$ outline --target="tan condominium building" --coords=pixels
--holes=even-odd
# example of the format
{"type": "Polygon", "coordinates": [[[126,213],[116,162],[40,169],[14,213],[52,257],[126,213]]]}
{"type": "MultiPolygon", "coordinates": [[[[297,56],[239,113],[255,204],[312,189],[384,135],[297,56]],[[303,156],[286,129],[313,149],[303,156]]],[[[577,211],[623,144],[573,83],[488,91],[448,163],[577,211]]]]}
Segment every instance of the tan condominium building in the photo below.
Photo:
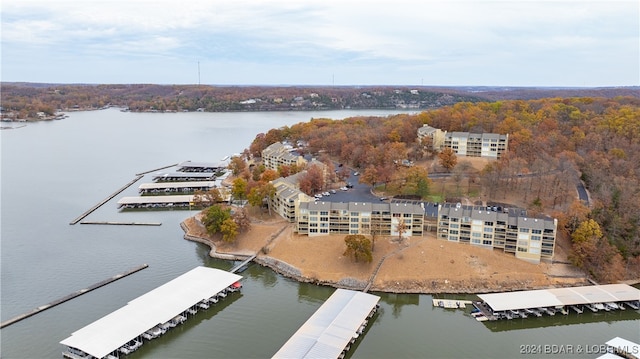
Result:
{"type": "Polygon", "coordinates": [[[437,229],[437,235],[439,239],[485,247],[489,249],[498,248],[510,253],[514,253],[517,258],[538,264],[541,259],[549,260],[553,258],[557,228],[557,220],[549,217],[531,217],[527,215],[526,211],[518,209],[498,210],[487,210],[487,207],[469,206],[446,203],[439,207],[437,229]]]}
{"type": "Polygon", "coordinates": [[[280,142],[276,142],[264,149],[261,153],[262,161],[266,168],[277,170],[279,166],[285,165],[290,166],[295,165],[301,168],[306,164],[306,160],[301,156],[295,153],[292,147],[284,144],[280,142]]]}
{"type": "Polygon", "coordinates": [[[271,182],[276,190],[275,195],[269,199],[270,203],[269,203],[271,210],[277,213],[282,217],[290,222],[295,223],[299,205],[299,204],[315,200],[301,191],[297,186],[297,176],[290,176],[286,178],[279,178],[271,182]]]}
{"type": "Polygon", "coordinates": [[[311,236],[333,234],[359,234],[368,235],[373,234],[387,236],[400,236],[404,237],[415,236],[423,236],[424,228],[425,209],[422,205],[401,203],[325,202],[317,201],[313,202],[300,203],[296,229],[298,233],[311,236]]]}
{"type": "Polygon", "coordinates": [[[439,151],[446,147],[452,148],[457,155],[463,156],[492,158],[497,159],[508,149],[508,135],[503,135],[491,133],[448,132],[437,129],[427,125],[423,125],[418,131],[418,137],[421,142],[425,144],[425,139],[429,139],[431,145],[434,150],[439,151]]]}

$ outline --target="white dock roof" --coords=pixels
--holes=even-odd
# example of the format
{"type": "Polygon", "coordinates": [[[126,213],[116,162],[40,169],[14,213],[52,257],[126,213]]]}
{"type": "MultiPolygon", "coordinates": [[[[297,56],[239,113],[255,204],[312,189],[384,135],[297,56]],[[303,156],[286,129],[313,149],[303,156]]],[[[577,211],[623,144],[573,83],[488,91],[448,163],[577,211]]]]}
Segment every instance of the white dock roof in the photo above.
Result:
{"type": "Polygon", "coordinates": [[[207,187],[211,188],[216,185],[216,181],[191,181],[187,182],[162,182],[144,183],[139,186],[139,189],[163,189],[168,188],[203,187],[207,187]]]}
{"type": "Polygon", "coordinates": [[[148,196],[128,197],[124,197],[118,200],[117,204],[121,205],[130,204],[143,204],[166,203],[186,203],[193,202],[194,195],[167,195],[165,196],[148,196]]]}
{"type": "Polygon", "coordinates": [[[377,296],[361,292],[342,289],[337,289],[327,300],[298,330],[280,349],[272,358],[337,358],[348,344],[371,311],[381,299],[377,296]]]}
{"type": "Polygon", "coordinates": [[[131,340],[157,325],[165,323],[197,303],[214,295],[242,278],[241,276],[222,270],[205,267],[196,267],[190,271],[131,301],[125,306],[86,326],[75,332],[69,337],[60,342],[61,344],[81,350],[97,358],[103,358],[131,340]]]}
{"type": "Polygon", "coordinates": [[[606,342],[606,345],[610,347],[619,352],[628,354],[633,357],[637,358],[640,353],[640,344],[618,337],[616,337],[606,342]]]}
{"type": "Polygon", "coordinates": [[[586,304],[611,302],[634,301],[640,300],[640,290],[625,284],[610,284],[606,285],[602,285],[562,288],[498,293],[477,295],[495,311],[516,310],[530,308],[536,308],[586,304]]]}

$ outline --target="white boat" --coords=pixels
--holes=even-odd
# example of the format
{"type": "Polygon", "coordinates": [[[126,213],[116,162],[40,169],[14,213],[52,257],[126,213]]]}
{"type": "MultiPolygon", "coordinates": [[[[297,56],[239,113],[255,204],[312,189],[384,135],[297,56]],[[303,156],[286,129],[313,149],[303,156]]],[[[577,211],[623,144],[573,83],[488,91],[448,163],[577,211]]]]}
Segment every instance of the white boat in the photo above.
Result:
{"type": "Polygon", "coordinates": [[[615,310],[619,309],[619,307],[616,303],[612,302],[608,303],[605,303],[605,308],[609,308],[610,309],[615,310]]]}
{"type": "Polygon", "coordinates": [[[212,304],[214,304],[218,303],[219,299],[215,296],[213,296],[209,298],[209,302],[212,304]]]}
{"type": "Polygon", "coordinates": [[[149,330],[142,334],[142,335],[145,339],[150,340],[158,337],[166,333],[166,329],[159,325],[149,330]]]}
{"type": "Polygon", "coordinates": [[[604,305],[601,303],[596,303],[592,305],[598,310],[604,310],[606,309],[604,305]]]}
{"type": "Polygon", "coordinates": [[[224,290],[222,291],[217,294],[219,298],[224,298],[228,295],[227,294],[224,290]]]}
{"type": "Polygon", "coordinates": [[[195,315],[197,313],[197,309],[192,307],[188,309],[187,308],[187,312],[192,315],[195,315]]]}
{"type": "Polygon", "coordinates": [[[209,307],[209,305],[207,301],[203,301],[199,303],[198,306],[203,309],[208,309],[209,307]]]}

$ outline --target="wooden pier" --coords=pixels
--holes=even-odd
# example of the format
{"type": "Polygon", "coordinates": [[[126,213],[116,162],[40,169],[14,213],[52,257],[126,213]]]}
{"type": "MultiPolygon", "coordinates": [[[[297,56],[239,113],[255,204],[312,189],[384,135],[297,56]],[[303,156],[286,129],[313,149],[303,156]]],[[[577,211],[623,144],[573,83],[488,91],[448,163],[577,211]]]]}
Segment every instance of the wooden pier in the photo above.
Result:
{"type": "Polygon", "coordinates": [[[122,187],[100,202],[94,206],[72,221],[71,220],[70,225],[75,225],[90,214],[99,208],[120,193],[132,185],[143,177],[143,175],[137,175],[134,179],[122,187]]]}
{"type": "Polygon", "coordinates": [[[15,317],[4,322],[0,323],[0,329],[13,324],[27,318],[46,310],[84,294],[128,276],[148,267],[148,263],[140,266],[123,273],[119,274],[80,290],[46,304],[38,307],[29,312],[23,314],[15,317]]]}
{"type": "Polygon", "coordinates": [[[124,222],[102,221],[83,221],[79,223],[81,224],[102,225],[117,225],[148,226],[159,226],[163,223],[159,222],[124,222]]]}
{"type": "Polygon", "coordinates": [[[468,304],[472,304],[472,301],[466,300],[447,299],[443,299],[433,298],[433,306],[438,307],[449,309],[464,309],[468,304]]]}

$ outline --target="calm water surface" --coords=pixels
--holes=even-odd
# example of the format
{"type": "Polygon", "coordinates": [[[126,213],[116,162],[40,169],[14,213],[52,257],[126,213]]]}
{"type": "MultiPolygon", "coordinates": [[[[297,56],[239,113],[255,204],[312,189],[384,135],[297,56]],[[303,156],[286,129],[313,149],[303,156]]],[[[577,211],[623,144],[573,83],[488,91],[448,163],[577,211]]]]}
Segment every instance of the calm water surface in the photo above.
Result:
{"type": "MultiPolygon", "coordinates": [[[[88,217],[92,221],[162,222],[156,227],[69,225],[70,221],[134,178],[134,174],[186,160],[213,162],[247,147],[258,132],[319,117],[339,119],[357,115],[387,115],[398,112],[384,110],[312,112],[136,114],[110,110],[71,113],[66,120],[29,124],[24,128],[1,131],[1,317],[3,321],[146,262],[149,268],[1,330],[1,357],[6,358],[60,358],[64,347],[58,343],[75,331],[123,306],[129,301],[200,265],[230,270],[234,263],[209,259],[207,247],[183,240],[179,223],[194,212],[182,211],[118,212],[116,202],[120,197],[137,195],[137,185],[152,180],[147,176],[88,217]]],[[[520,356],[520,345],[599,345],[616,336],[640,342],[640,314],[633,311],[548,317],[486,324],[477,322],[466,312],[433,308],[429,295],[399,295],[376,293],[382,296],[380,313],[351,353],[353,358],[460,358],[464,357],[507,358],[520,356]]],[[[200,313],[178,329],[144,346],[129,358],[269,358],[333,292],[332,288],[297,283],[253,264],[244,273],[244,290],[222,304],[200,313]]],[[[584,353],[570,357],[597,357],[598,353],[584,353]]]]}

